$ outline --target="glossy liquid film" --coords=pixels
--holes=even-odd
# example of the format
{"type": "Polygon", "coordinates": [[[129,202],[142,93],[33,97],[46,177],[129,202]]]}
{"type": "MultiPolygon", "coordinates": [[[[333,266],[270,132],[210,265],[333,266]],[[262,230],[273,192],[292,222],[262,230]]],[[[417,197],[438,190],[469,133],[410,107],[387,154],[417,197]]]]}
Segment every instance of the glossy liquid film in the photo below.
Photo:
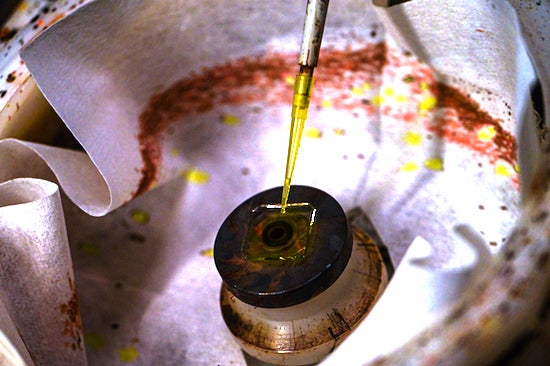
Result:
{"type": "Polygon", "coordinates": [[[291,182],[299,148],[303,129],[308,113],[314,79],[311,73],[299,73],[296,77],[295,82],[292,106],[291,125],[284,182],[281,203],[281,213],[285,213],[288,203],[288,198],[290,191],[291,182]]]}
{"type": "Polygon", "coordinates": [[[312,232],[315,222],[316,209],[306,203],[288,204],[285,214],[281,212],[279,205],[261,205],[252,211],[247,227],[247,231],[243,245],[243,251],[246,260],[255,262],[274,261],[298,261],[306,257],[312,241],[312,232]]]}

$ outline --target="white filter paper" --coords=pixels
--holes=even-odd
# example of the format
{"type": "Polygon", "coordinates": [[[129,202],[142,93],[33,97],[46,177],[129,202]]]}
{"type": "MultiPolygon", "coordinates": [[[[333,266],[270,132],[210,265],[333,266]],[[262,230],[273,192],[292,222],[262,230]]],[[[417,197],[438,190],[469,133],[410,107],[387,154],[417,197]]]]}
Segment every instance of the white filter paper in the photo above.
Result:
{"type": "MultiPolygon", "coordinates": [[[[16,190],[36,192],[36,186],[57,198],[53,181],[62,187],[64,203],[44,203],[40,197],[28,198],[26,205],[3,204],[5,210],[28,209],[28,213],[9,216],[11,224],[2,224],[12,256],[0,258],[14,284],[2,282],[2,300],[21,340],[6,328],[5,332],[26,361],[38,364],[145,365],[173,365],[251,364],[225,326],[217,303],[221,281],[212,260],[212,247],[219,226],[234,207],[253,194],[282,184],[289,128],[290,105],[305,6],[300,2],[216,1],[99,0],[88,3],[43,31],[20,53],[32,78],[83,148],[79,151],[14,139],[0,140],[0,180],[16,190]],[[70,299],[77,287],[84,342],[66,347],[64,331],[48,326],[64,319],[59,306],[70,299]],[[43,233],[36,250],[22,248],[18,227],[43,233]],[[65,227],[69,239],[62,242],[65,227]],[[27,290],[38,285],[36,294],[27,290]]],[[[294,183],[319,187],[335,197],[346,210],[360,206],[370,217],[398,266],[394,280],[371,314],[326,362],[362,364],[393,350],[437,318],[492,263],[489,257],[498,252],[519,218],[522,184],[531,178],[540,153],[529,91],[536,77],[529,56],[539,65],[548,46],[539,52],[531,46],[540,42],[522,32],[532,24],[521,2],[433,1],[419,0],[383,10],[372,7],[368,2],[334,1],[330,6],[311,109],[297,164],[294,183]],[[380,348],[364,350],[364,339],[378,340],[380,348]],[[408,307],[412,286],[423,295],[408,307]],[[375,337],[393,331],[396,337],[375,337]]],[[[548,78],[537,69],[544,90],[548,90],[548,78]]]]}

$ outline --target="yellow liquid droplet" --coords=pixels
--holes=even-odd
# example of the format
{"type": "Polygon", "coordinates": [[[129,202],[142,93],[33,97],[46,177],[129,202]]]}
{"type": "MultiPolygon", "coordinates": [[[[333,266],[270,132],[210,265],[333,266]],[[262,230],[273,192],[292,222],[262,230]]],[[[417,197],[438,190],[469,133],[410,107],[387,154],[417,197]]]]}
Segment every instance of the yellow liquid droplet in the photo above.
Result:
{"type": "Polygon", "coordinates": [[[212,248],[207,248],[209,249],[204,249],[200,251],[200,254],[205,257],[212,258],[214,257],[214,249],[212,248]]]}
{"type": "Polygon", "coordinates": [[[390,87],[388,87],[384,89],[384,95],[388,96],[389,97],[393,96],[395,93],[394,89],[390,87]]]}
{"type": "Polygon", "coordinates": [[[419,110],[422,111],[426,112],[436,107],[437,103],[437,99],[434,95],[430,95],[422,99],[419,103],[419,110]]]}
{"type": "Polygon", "coordinates": [[[407,97],[406,95],[396,95],[395,100],[398,103],[406,103],[408,98],[407,97]]]}
{"type": "Polygon", "coordinates": [[[239,124],[241,119],[236,116],[228,114],[224,114],[222,117],[222,122],[227,125],[231,126],[235,126],[239,124]]]}
{"type": "Polygon", "coordinates": [[[510,177],[512,176],[514,172],[512,167],[507,163],[503,162],[497,162],[494,169],[495,174],[501,176],[506,177],[510,177]]]}
{"type": "Polygon", "coordinates": [[[492,139],[496,134],[496,130],[494,126],[484,126],[478,131],[477,136],[479,140],[487,142],[487,141],[491,141],[492,139]]]}
{"type": "Polygon", "coordinates": [[[403,137],[404,142],[412,146],[420,146],[422,143],[422,135],[416,132],[411,131],[407,131],[403,137]]]}
{"type": "Polygon", "coordinates": [[[141,225],[146,224],[148,223],[150,218],[148,213],[142,210],[138,209],[131,211],[131,217],[134,222],[141,225]]]}
{"type": "Polygon", "coordinates": [[[443,160],[440,158],[429,158],[424,162],[424,166],[429,169],[431,170],[438,171],[442,171],[444,168],[443,160]]]}
{"type": "Polygon", "coordinates": [[[118,351],[119,357],[120,360],[124,362],[132,362],[136,360],[139,356],[139,353],[136,348],[130,346],[128,347],[119,349],[118,351]]]}
{"type": "Polygon", "coordinates": [[[196,169],[192,168],[185,170],[182,174],[182,175],[188,182],[196,184],[204,184],[208,182],[209,180],[209,174],[206,172],[196,169]]]}
{"type": "Polygon", "coordinates": [[[418,164],[417,164],[414,162],[406,162],[400,167],[399,171],[402,172],[413,172],[418,170],[419,169],[418,164]]]}
{"type": "Polygon", "coordinates": [[[308,128],[305,132],[306,137],[308,137],[314,139],[318,139],[322,137],[322,132],[319,128],[311,127],[313,128],[308,128]]]}
{"type": "Polygon", "coordinates": [[[352,95],[357,96],[362,96],[364,93],[363,89],[357,86],[354,86],[351,91],[352,95]]]}
{"type": "Polygon", "coordinates": [[[376,95],[372,97],[371,102],[374,107],[380,107],[384,102],[384,97],[381,95],[376,95]]]}
{"type": "Polygon", "coordinates": [[[305,73],[301,73],[296,76],[294,87],[294,91],[292,109],[291,129],[290,133],[284,182],[282,195],[281,208],[281,213],[285,213],[288,202],[288,198],[290,191],[290,187],[294,169],[300,144],[302,133],[307,116],[310,102],[311,94],[313,87],[313,75],[305,73]]]}

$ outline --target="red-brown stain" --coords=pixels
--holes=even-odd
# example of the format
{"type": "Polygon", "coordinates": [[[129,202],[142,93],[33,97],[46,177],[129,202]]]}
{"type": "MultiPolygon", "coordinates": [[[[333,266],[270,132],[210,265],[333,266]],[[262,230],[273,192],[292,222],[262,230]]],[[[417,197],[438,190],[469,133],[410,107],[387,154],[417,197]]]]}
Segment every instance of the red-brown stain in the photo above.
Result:
{"type": "MultiPolygon", "coordinates": [[[[492,116],[481,107],[479,103],[465,92],[447,84],[436,80],[432,71],[427,65],[420,63],[413,57],[405,57],[391,49],[388,53],[388,62],[384,72],[391,77],[395,75],[400,68],[411,69],[410,73],[400,80],[408,85],[413,95],[423,95],[422,84],[427,85],[429,91],[437,100],[437,105],[428,115],[423,118],[426,129],[447,142],[454,143],[467,148],[487,158],[493,164],[498,160],[504,160],[512,165],[516,164],[516,138],[502,126],[503,121],[492,116]],[[479,129],[490,126],[494,127],[495,135],[490,141],[482,141],[477,137],[479,129]]],[[[403,122],[416,122],[420,120],[417,110],[410,103],[404,106],[385,105],[381,108],[382,115],[389,115],[403,122]]]]}
{"type": "MultiPolygon", "coordinates": [[[[203,70],[199,75],[193,75],[177,82],[161,93],[153,96],[145,109],[140,116],[138,137],[143,165],[141,169],[142,177],[133,196],[137,196],[147,191],[156,181],[162,157],[163,134],[169,125],[185,116],[207,112],[220,105],[238,105],[246,103],[263,102],[273,105],[290,104],[292,97],[292,86],[286,81],[287,77],[292,76],[298,71],[296,55],[275,53],[263,56],[243,58],[203,70]]],[[[320,107],[324,88],[338,89],[331,98],[335,109],[360,107],[371,109],[374,113],[374,107],[359,102],[349,103],[349,91],[340,89],[348,81],[350,89],[356,79],[360,79],[364,82],[375,82],[379,79],[385,60],[385,43],[367,45],[359,50],[323,50],[322,56],[323,60],[317,71],[316,89],[311,103],[320,107]]]]}
{"type": "MultiPolygon", "coordinates": [[[[380,114],[394,116],[397,120],[407,123],[421,120],[417,109],[388,104],[377,109],[369,99],[351,95],[352,87],[368,84],[374,89],[380,88],[382,76],[406,84],[410,92],[419,95],[424,92],[422,85],[429,85],[429,90],[437,99],[437,106],[429,118],[424,118],[427,129],[447,141],[461,145],[489,158],[492,163],[500,159],[515,164],[516,143],[514,137],[502,127],[502,121],[491,116],[473,99],[456,88],[437,81],[431,69],[410,55],[391,50],[383,43],[367,44],[358,49],[347,48],[342,50],[328,48],[322,50],[320,63],[316,73],[315,89],[311,101],[312,108],[322,108],[322,99],[329,98],[333,109],[352,111],[362,110],[368,115],[380,114]],[[477,138],[477,131],[484,126],[493,126],[496,133],[492,141],[482,141],[477,138]],[[399,76],[399,68],[406,68],[411,70],[407,76],[399,76]]],[[[245,57],[203,70],[177,82],[164,91],[153,96],[140,116],[138,137],[142,162],[140,170],[142,177],[133,196],[139,195],[150,189],[157,180],[161,163],[164,134],[169,126],[187,116],[208,112],[216,106],[249,104],[259,102],[274,105],[291,105],[293,86],[286,80],[294,76],[298,68],[295,54],[272,53],[257,57],[245,57]]]]}
{"type": "Polygon", "coordinates": [[[48,22],[44,27],[44,29],[45,29],[51,26],[66,17],[66,13],[58,13],[50,20],[48,22]]]}
{"type": "Polygon", "coordinates": [[[10,83],[16,80],[16,78],[15,71],[14,71],[9,74],[8,75],[6,78],[6,82],[9,83],[10,83]]]}
{"type": "Polygon", "coordinates": [[[65,346],[77,351],[77,349],[82,350],[82,327],[79,306],[77,296],[76,287],[73,280],[69,274],[67,274],[70,287],[72,291],[72,296],[67,302],[60,305],[60,312],[66,316],[62,333],[65,336],[69,336],[73,340],[65,342],[65,346]]]}
{"type": "Polygon", "coordinates": [[[449,142],[453,142],[471,149],[483,155],[488,156],[491,163],[495,163],[499,158],[513,165],[516,163],[516,141],[514,136],[502,127],[502,121],[494,118],[481,108],[478,102],[465,95],[456,88],[442,83],[437,83],[430,89],[438,101],[438,108],[445,110],[440,116],[434,118],[428,129],[432,131],[449,142]],[[496,134],[491,141],[483,141],[477,138],[477,134],[479,129],[486,126],[493,126],[496,134]],[[449,115],[454,115],[451,119],[449,115]]]}
{"type": "Polygon", "coordinates": [[[19,29],[13,28],[4,27],[0,29],[0,42],[7,42],[9,41],[17,34],[18,30],[19,29]]]}

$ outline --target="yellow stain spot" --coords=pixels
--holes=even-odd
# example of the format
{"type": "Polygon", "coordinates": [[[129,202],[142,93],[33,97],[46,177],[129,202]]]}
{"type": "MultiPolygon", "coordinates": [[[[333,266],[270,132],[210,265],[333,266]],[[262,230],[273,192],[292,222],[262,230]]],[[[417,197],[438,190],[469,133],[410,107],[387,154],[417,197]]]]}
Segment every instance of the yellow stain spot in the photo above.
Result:
{"type": "Polygon", "coordinates": [[[381,95],[375,95],[371,100],[372,105],[376,107],[377,107],[381,106],[384,102],[384,97],[381,95]]]}
{"type": "Polygon", "coordinates": [[[150,218],[148,213],[144,211],[139,209],[134,209],[130,214],[131,219],[136,223],[141,225],[146,224],[149,222],[150,218]]]}
{"type": "Polygon", "coordinates": [[[519,174],[520,173],[521,173],[520,167],[519,164],[515,163],[517,164],[514,164],[513,168],[515,172],[519,174]]]}
{"type": "Polygon", "coordinates": [[[94,243],[89,242],[85,241],[81,241],[80,243],[79,241],[78,247],[80,251],[86,254],[92,255],[96,255],[100,253],[100,248],[94,243]]]}
{"type": "Polygon", "coordinates": [[[514,170],[512,166],[510,166],[510,164],[501,161],[496,163],[494,170],[495,174],[501,176],[506,177],[510,177],[514,174],[514,170]]]}
{"type": "Polygon", "coordinates": [[[17,8],[18,11],[23,11],[27,9],[28,7],[27,1],[24,1],[20,2],[20,3],[17,8]]]}
{"type": "Polygon", "coordinates": [[[414,146],[420,146],[422,142],[422,136],[421,134],[416,132],[409,131],[408,130],[403,137],[403,141],[409,145],[414,146]]]}
{"type": "Polygon", "coordinates": [[[291,76],[287,76],[285,80],[287,84],[292,85],[294,85],[295,82],[295,78],[291,76]]]}
{"type": "Polygon", "coordinates": [[[418,170],[419,168],[418,164],[414,162],[406,162],[400,167],[399,171],[402,172],[413,172],[418,170]]]}
{"type": "Polygon", "coordinates": [[[360,96],[364,95],[364,92],[362,88],[357,86],[354,86],[351,91],[352,95],[356,96],[360,96]]]}
{"type": "Polygon", "coordinates": [[[427,82],[424,81],[420,83],[420,89],[423,90],[428,90],[429,88],[429,86],[427,82]]]}
{"type": "Polygon", "coordinates": [[[384,89],[383,94],[386,96],[390,97],[394,95],[395,93],[394,89],[390,87],[388,87],[384,89]]]}
{"type": "Polygon", "coordinates": [[[224,114],[223,116],[222,114],[222,122],[227,125],[232,126],[238,125],[240,122],[240,118],[237,117],[233,115],[228,114],[224,114]]]}
{"type": "Polygon", "coordinates": [[[200,253],[202,256],[210,258],[213,258],[214,254],[214,250],[213,248],[209,248],[207,249],[201,250],[200,253]]]}
{"type": "Polygon", "coordinates": [[[198,184],[205,184],[209,179],[209,174],[206,172],[197,169],[191,168],[193,169],[188,169],[183,172],[182,175],[188,182],[198,184]]]}
{"type": "Polygon", "coordinates": [[[305,136],[311,138],[317,139],[322,137],[322,132],[319,128],[311,127],[312,128],[308,128],[305,132],[305,136]]]}
{"type": "Polygon", "coordinates": [[[396,95],[395,99],[397,103],[406,103],[408,98],[407,97],[406,95],[396,95]]]}
{"type": "Polygon", "coordinates": [[[331,108],[332,106],[332,102],[330,100],[326,99],[325,99],[323,100],[322,101],[322,107],[327,108],[331,108]]]}
{"type": "Polygon", "coordinates": [[[128,347],[119,349],[118,351],[119,359],[124,362],[131,362],[135,361],[138,357],[139,353],[136,348],[135,348],[131,346],[128,347]]]}
{"type": "Polygon", "coordinates": [[[176,157],[174,156],[178,156],[179,152],[177,148],[173,147],[170,151],[170,155],[176,157]]]}
{"type": "Polygon", "coordinates": [[[479,140],[484,141],[490,141],[496,134],[496,130],[494,126],[485,126],[478,130],[477,136],[479,140]]]}
{"type": "Polygon", "coordinates": [[[93,333],[89,333],[84,335],[84,341],[86,345],[96,349],[100,349],[104,348],[105,344],[105,340],[101,335],[93,333]]]}
{"type": "Polygon", "coordinates": [[[428,111],[434,108],[437,104],[437,98],[434,96],[430,95],[422,99],[419,103],[419,110],[422,111],[428,111]]]}
{"type": "Polygon", "coordinates": [[[367,82],[363,84],[362,88],[366,91],[371,90],[372,86],[370,83],[367,82]]]}
{"type": "Polygon", "coordinates": [[[345,134],[345,130],[341,128],[335,128],[333,129],[334,133],[335,134],[339,136],[344,136],[345,134]]]}
{"type": "Polygon", "coordinates": [[[429,169],[431,170],[438,171],[442,171],[444,167],[443,164],[443,160],[440,158],[429,158],[424,162],[424,166],[429,169]]]}
{"type": "Polygon", "coordinates": [[[488,315],[484,315],[480,320],[481,329],[484,331],[488,333],[495,334],[500,329],[502,324],[499,319],[495,316],[488,315]]]}

